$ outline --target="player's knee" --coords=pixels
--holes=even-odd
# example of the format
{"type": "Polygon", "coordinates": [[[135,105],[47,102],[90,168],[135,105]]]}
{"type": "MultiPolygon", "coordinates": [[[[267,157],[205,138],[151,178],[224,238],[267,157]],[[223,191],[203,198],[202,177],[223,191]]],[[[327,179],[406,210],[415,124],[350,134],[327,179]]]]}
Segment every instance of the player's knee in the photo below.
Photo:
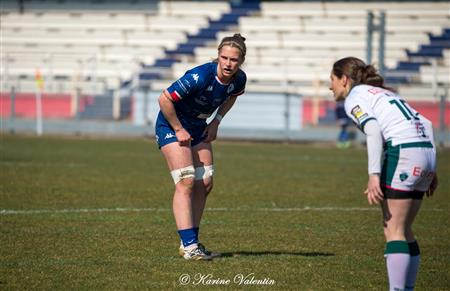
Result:
{"type": "Polygon", "coordinates": [[[192,178],[185,178],[187,179],[183,179],[175,185],[176,189],[181,192],[186,194],[187,195],[192,195],[194,188],[194,179],[192,178]]]}
{"type": "Polygon", "coordinates": [[[194,185],[195,171],[193,165],[186,167],[178,169],[171,171],[171,175],[176,186],[177,187],[192,189],[194,185]]]}
{"type": "Polygon", "coordinates": [[[214,175],[214,165],[208,165],[206,166],[200,167],[196,167],[195,170],[195,180],[206,180],[214,175]]]}
{"type": "Polygon", "coordinates": [[[195,180],[199,181],[203,181],[203,186],[205,190],[207,196],[211,191],[213,187],[213,179],[212,179],[214,172],[214,167],[213,165],[209,165],[207,166],[199,167],[195,168],[195,180]]]}

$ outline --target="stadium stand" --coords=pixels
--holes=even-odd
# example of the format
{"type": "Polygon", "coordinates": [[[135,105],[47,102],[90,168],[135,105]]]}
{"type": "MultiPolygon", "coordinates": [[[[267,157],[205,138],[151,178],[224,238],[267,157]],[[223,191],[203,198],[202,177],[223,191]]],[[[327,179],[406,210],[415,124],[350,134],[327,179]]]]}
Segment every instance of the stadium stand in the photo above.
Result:
{"type": "MultiPolygon", "coordinates": [[[[378,22],[381,9],[386,12],[386,78],[404,95],[415,100],[433,100],[435,82],[450,85],[450,9],[448,1],[420,2],[375,2],[311,1],[138,1],[61,1],[25,1],[21,8],[18,1],[2,1],[1,22],[1,73],[2,93],[14,85],[17,92],[35,92],[35,75],[38,68],[44,77],[46,92],[72,94],[75,90],[86,96],[113,96],[117,90],[129,95],[133,92],[124,90],[138,84],[150,86],[152,90],[161,90],[191,67],[214,58],[218,41],[224,36],[238,31],[247,37],[248,55],[244,67],[249,79],[247,92],[287,92],[299,94],[307,98],[329,99],[328,81],[331,64],[339,58],[351,55],[366,59],[367,13],[373,11],[378,22]]],[[[378,42],[374,41],[373,55],[378,56],[378,42]]],[[[126,104],[131,99],[123,99],[121,104],[126,104]]],[[[99,102],[98,107],[111,107],[99,102]]],[[[123,112],[124,116],[131,113],[131,109],[123,112]]]]}
{"type": "MultiPolygon", "coordinates": [[[[195,15],[201,17],[208,17],[208,24],[203,28],[199,29],[196,33],[188,33],[186,42],[179,43],[176,49],[170,49],[165,51],[166,57],[156,60],[151,66],[144,66],[144,70],[140,75],[140,79],[150,80],[157,79],[161,79],[162,72],[167,72],[166,68],[170,68],[176,63],[180,61],[184,61],[194,55],[194,50],[200,47],[206,46],[210,43],[215,44],[218,32],[222,31],[226,31],[237,24],[240,17],[250,14],[254,10],[260,9],[258,0],[250,3],[230,4],[226,2],[201,3],[191,2],[178,2],[170,7],[171,2],[160,2],[159,9],[160,12],[167,15],[195,15]]],[[[168,77],[172,78],[173,74],[169,74],[168,77]]]]}
{"type": "MultiPolygon", "coordinates": [[[[245,68],[258,90],[265,90],[264,85],[272,90],[274,83],[287,82],[292,86],[298,86],[299,93],[306,95],[316,91],[314,81],[326,83],[329,77],[328,70],[336,59],[350,55],[365,59],[366,49],[366,19],[368,10],[380,11],[378,3],[356,3],[353,10],[352,5],[329,2],[262,2],[260,14],[241,17],[236,30],[250,36],[248,42],[248,56],[245,68]]],[[[450,48],[445,33],[440,36],[431,36],[440,34],[444,28],[450,25],[448,3],[434,3],[430,7],[429,3],[404,2],[400,3],[383,3],[383,10],[387,12],[386,39],[386,66],[396,69],[388,72],[393,76],[411,73],[402,71],[405,63],[410,64],[411,51],[430,40],[430,45],[423,45],[428,51],[434,49],[432,41],[437,38],[440,42],[440,54],[443,48],[450,48]]],[[[196,59],[192,63],[178,64],[174,65],[174,75],[177,76],[195,63],[205,61],[215,53],[215,46],[196,48],[196,59]]],[[[444,64],[441,75],[444,80],[448,75],[444,64]]],[[[374,56],[378,53],[377,42],[374,42],[374,56]]],[[[218,40],[229,32],[218,33],[218,40]]],[[[388,80],[396,81],[388,75],[388,80]]],[[[439,54],[429,56],[441,56],[439,54]]],[[[444,63],[440,59],[439,64],[444,63]]]]}

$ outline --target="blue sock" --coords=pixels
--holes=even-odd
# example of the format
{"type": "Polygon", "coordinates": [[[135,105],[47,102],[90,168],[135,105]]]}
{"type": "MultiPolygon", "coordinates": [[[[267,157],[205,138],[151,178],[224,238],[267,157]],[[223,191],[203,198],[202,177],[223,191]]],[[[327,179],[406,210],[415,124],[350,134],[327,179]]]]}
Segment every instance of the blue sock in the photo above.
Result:
{"type": "Polygon", "coordinates": [[[178,233],[180,237],[184,247],[186,247],[193,244],[198,243],[198,237],[196,233],[195,228],[189,228],[191,229],[178,230],[178,233]]]}
{"type": "Polygon", "coordinates": [[[198,240],[199,232],[199,227],[195,227],[193,228],[195,233],[197,237],[198,240]]]}

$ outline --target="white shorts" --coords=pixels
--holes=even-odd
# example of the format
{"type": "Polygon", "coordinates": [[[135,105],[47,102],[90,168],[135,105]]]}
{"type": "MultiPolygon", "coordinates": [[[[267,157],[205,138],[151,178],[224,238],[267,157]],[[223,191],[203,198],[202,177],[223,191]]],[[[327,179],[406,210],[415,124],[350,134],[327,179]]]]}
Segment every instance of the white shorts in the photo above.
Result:
{"type": "Polygon", "coordinates": [[[386,145],[386,149],[381,178],[381,183],[385,191],[386,198],[395,198],[399,199],[406,198],[421,198],[424,192],[428,190],[435,174],[436,162],[436,152],[433,146],[430,142],[418,142],[402,144],[393,147],[389,142],[386,145]],[[420,195],[420,197],[415,196],[420,195]]]}

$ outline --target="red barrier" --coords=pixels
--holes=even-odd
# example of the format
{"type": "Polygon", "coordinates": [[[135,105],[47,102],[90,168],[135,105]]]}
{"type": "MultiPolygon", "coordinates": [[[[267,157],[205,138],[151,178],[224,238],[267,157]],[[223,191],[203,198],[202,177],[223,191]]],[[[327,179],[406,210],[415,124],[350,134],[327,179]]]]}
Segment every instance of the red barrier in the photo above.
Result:
{"type": "MultiPolygon", "coordinates": [[[[71,98],[70,94],[44,93],[42,95],[42,110],[43,118],[55,118],[64,119],[71,118],[71,98]]],[[[36,118],[36,97],[35,93],[16,93],[15,100],[15,116],[19,118],[36,118]]],[[[9,93],[0,93],[0,118],[8,118],[11,114],[11,99],[9,93]]]]}
{"type": "MultiPolygon", "coordinates": [[[[71,118],[71,98],[70,94],[47,93],[42,93],[42,100],[43,118],[60,118],[64,119],[71,118]]],[[[17,93],[15,99],[15,116],[21,118],[36,118],[36,100],[35,93],[17,93]]],[[[408,101],[409,104],[420,113],[432,121],[436,127],[439,123],[439,102],[427,101],[408,101]]],[[[10,117],[11,103],[10,93],[0,93],[0,118],[6,118],[10,117]]],[[[303,99],[303,120],[304,124],[313,124],[313,99],[303,99]]],[[[334,101],[330,100],[320,100],[318,106],[318,117],[323,118],[331,112],[334,114],[334,106],[334,101]]],[[[79,106],[79,112],[84,111],[85,105],[93,102],[92,97],[84,96],[80,99],[79,106]]],[[[446,126],[450,126],[450,102],[446,102],[445,113],[445,122],[446,126]]]]}

